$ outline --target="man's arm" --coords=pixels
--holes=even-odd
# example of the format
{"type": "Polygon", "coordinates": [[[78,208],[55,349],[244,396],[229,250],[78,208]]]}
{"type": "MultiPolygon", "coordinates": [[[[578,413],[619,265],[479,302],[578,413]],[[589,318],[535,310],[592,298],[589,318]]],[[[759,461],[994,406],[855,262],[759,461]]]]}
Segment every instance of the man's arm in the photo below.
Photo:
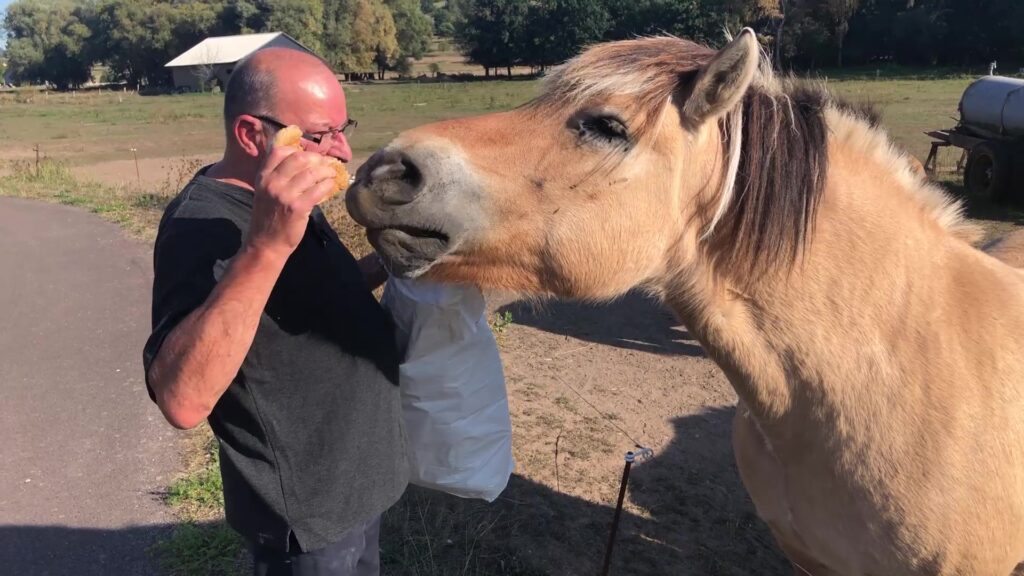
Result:
{"type": "Polygon", "coordinates": [[[149,368],[147,376],[159,407],[168,421],[177,428],[192,428],[206,418],[235,377],[254,339],[261,315],[286,261],[303,237],[310,212],[333,188],[333,169],[318,155],[281,147],[270,154],[256,181],[253,210],[249,233],[243,245],[214,289],[202,304],[188,315],[168,334],[149,368]]]}

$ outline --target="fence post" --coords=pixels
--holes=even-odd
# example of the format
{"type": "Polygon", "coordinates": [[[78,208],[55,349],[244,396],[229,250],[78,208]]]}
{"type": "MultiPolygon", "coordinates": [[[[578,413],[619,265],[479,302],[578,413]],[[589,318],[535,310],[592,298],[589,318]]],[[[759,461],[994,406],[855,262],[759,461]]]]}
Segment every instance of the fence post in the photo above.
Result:
{"type": "Polygon", "coordinates": [[[135,166],[137,174],[137,180],[138,190],[141,194],[142,190],[141,177],[137,154],[137,149],[134,147],[130,149],[133,155],[135,166]]]}
{"type": "Polygon", "coordinates": [[[38,144],[33,147],[35,154],[35,171],[37,180],[40,176],[40,148],[38,144]]]}

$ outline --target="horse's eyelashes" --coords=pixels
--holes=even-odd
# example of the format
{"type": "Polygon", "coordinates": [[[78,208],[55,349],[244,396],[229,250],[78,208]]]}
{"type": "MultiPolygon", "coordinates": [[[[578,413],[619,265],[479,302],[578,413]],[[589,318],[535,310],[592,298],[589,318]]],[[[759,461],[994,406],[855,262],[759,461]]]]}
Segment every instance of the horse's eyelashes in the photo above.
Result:
{"type": "Polygon", "coordinates": [[[581,141],[603,144],[626,145],[630,144],[630,135],[626,125],[619,117],[612,115],[586,115],[577,120],[577,130],[581,141]]]}

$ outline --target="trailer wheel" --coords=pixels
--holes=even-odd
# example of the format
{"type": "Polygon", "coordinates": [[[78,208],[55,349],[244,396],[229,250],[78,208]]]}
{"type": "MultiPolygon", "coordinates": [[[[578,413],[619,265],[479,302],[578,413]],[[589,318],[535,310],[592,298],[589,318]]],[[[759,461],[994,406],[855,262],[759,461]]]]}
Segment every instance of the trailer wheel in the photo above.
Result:
{"type": "Polygon", "coordinates": [[[973,147],[970,152],[964,174],[964,184],[970,194],[989,198],[995,202],[1002,202],[1008,199],[1009,194],[1011,173],[1008,155],[999,147],[988,142],[984,142],[973,147]]]}

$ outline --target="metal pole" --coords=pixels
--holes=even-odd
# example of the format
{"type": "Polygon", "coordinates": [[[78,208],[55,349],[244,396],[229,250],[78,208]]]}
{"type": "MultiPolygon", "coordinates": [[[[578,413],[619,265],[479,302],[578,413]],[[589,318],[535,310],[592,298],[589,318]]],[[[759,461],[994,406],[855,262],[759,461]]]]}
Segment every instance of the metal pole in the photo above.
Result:
{"type": "Polygon", "coordinates": [[[625,454],[625,464],[620,486],[620,490],[607,545],[601,576],[608,576],[610,567],[613,549],[626,491],[631,467],[635,459],[635,453],[630,451],[625,454]]]}

